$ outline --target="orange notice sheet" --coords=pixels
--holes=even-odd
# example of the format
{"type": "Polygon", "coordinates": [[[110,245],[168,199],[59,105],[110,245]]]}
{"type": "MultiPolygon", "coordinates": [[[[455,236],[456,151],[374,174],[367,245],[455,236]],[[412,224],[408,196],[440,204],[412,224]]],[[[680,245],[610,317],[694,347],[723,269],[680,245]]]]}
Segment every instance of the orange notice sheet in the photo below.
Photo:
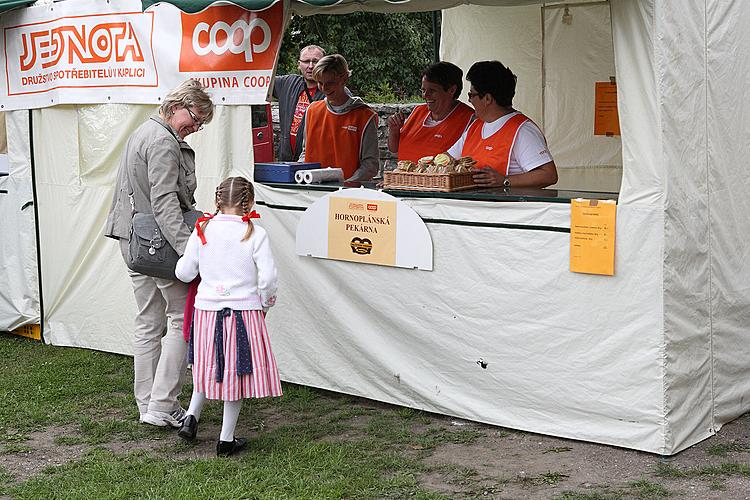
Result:
{"type": "Polygon", "coordinates": [[[570,248],[570,272],[606,275],[614,276],[614,263],[616,224],[616,202],[612,200],[598,200],[576,199],[571,201],[570,248]]]}
{"type": "Polygon", "coordinates": [[[594,135],[615,136],[620,136],[620,131],[617,101],[617,88],[616,83],[610,82],[595,82],[595,107],[594,130],[594,135]]]}

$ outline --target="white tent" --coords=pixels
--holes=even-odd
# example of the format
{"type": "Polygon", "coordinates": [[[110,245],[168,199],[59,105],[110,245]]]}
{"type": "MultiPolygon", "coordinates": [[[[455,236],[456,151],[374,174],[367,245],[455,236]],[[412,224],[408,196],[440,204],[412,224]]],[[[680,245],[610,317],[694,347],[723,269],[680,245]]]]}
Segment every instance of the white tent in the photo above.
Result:
{"type": "MultiPolygon", "coordinates": [[[[282,276],[282,295],[268,319],[283,379],[514,428],[617,445],[669,455],[714,434],[725,423],[747,411],[750,398],[748,261],[745,239],[750,220],[741,171],[747,162],[737,144],[750,130],[743,110],[750,107],[744,88],[750,37],[742,28],[750,16],[750,4],[737,0],[612,0],[571,7],[572,25],[601,26],[602,15],[611,21],[611,38],[593,29],[585,33],[563,30],[560,7],[520,1],[485,0],[472,6],[453,6],[462,2],[428,2],[444,7],[442,56],[466,67],[473,60],[498,57],[519,73],[519,106],[542,124],[562,167],[576,168],[584,181],[593,168],[606,186],[623,171],[617,213],[616,275],[610,278],[568,272],[569,237],[565,232],[512,228],[516,227],[569,228],[569,205],[543,202],[507,203],[413,198],[404,200],[428,221],[479,222],[486,226],[428,223],[435,250],[433,273],[300,257],[294,254],[294,234],[300,211],[325,193],[258,186],[262,223],[269,230],[282,276]],[[586,132],[586,88],[570,89],[570,83],[613,72],[617,82],[622,147],[586,132]],[[614,53],[614,68],[608,68],[607,50],[614,53]]],[[[124,267],[114,244],[101,236],[120,148],[129,131],[151,111],[140,105],[61,106],[32,112],[46,342],[129,353],[134,306],[124,267]]],[[[19,239],[2,238],[2,282],[12,286],[0,289],[0,330],[39,319],[38,296],[34,297],[33,226],[11,211],[0,196],[3,235],[18,229],[19,239]]],[[[199,202],[206,203],[217,180],[230,172],[250,173],[249,112],[242,107],[220,107],[217,118],[195,141],[200,172],[199,202]]],[[[29,179],[28,112],[7,113],[11,176],[1,182],[22,184],[29,179]]],[[[426,8],[426,2],[372,3],[374,9],[426,8]]],[[[355,10],[371,4],[344,0],[326,12],[355,10]]],[[[29,196],[18,194],[13,210],[29,196]]]]}

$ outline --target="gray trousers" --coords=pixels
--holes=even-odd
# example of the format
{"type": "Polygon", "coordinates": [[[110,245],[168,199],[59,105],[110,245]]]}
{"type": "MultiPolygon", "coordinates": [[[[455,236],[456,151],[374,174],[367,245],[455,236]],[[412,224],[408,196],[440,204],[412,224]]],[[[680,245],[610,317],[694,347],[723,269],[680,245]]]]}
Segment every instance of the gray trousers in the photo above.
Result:
{"type": "MultiPolygon", "coordinates": [[[[187,344],[184,340],[182,331],[184,310],[188,288],[187,284],[177,281],[147,276],[128,270],[132,282],[138,311],[135,318],[134,345],[134,393],[140,414],[145,413],[149,410],[170,413],[179,407],[178,397],[181,392],[185,377],[187,361],[187,344]]],[[[120,248],[124,258],[127,254],[128,241],[120,239],[120,248]]]]}

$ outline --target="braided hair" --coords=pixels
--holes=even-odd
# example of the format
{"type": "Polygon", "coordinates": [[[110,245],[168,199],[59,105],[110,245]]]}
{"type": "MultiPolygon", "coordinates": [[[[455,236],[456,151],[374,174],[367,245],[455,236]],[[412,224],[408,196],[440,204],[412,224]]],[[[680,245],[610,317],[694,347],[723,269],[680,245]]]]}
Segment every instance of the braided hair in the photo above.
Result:
{"type": "MultiPolygon", "coordinates": [[[[216,213],[223,210],[240,208],[242,213],[245,215],[249,214],[254,202],[254,187],[252,183],[243,177],[229,177],[220,183],[216,190],[215,199],[217,209],[216,213]]],[[[247,220],[248,227],[246,232],[241,241],[245,241],[249,239],[253,231],[253,225],[252,220],[247,220]]]]}

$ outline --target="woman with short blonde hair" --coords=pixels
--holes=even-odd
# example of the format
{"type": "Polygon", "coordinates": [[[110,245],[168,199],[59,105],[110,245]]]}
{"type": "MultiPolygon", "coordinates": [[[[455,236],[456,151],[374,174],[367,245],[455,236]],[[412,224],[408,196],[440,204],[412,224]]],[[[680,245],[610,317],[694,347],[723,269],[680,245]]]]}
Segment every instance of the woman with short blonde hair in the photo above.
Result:
{"type": "Polygon", "coordinates": [[[207,124],[212,120],[214,111],[214,106],[209,95],[206,92],[203,86],[198,80],[192,79],[188,79],[171,92],[167,94],[159,108],[159,112],[163,117],[167,119],[171,118],[177,108],[194,108],[194,110],[199,116],[203,117],[202,124],[207,124]]]}
{"type": "MultiPolygon", "coordinates": [[[[199,130],[213,118],[213,103],[200,82],[191,78],[165,96],[158,113],[150,117],[131,134],[122,152],[112,204],[105,227],[105,236],[118,239],[123,260],[128,264],[129,240],[133,234],[133,214],[152,214],[167,244],[182,256],[192,229],[185,221],[183,213],[194,209],[196,184],[195,152],[183,139],[199,130]]],[[[134,393],[140,416],[139,422],[160,427],[179,428],[186,413],[177,400],[182,388],[186,365],[187,345],[182,336],[183,314],[189,286],[179,280],[142,274],[131,270],[129,276],[132,282],[137,309],[133,339],[134,365],[134,393]]]]}

